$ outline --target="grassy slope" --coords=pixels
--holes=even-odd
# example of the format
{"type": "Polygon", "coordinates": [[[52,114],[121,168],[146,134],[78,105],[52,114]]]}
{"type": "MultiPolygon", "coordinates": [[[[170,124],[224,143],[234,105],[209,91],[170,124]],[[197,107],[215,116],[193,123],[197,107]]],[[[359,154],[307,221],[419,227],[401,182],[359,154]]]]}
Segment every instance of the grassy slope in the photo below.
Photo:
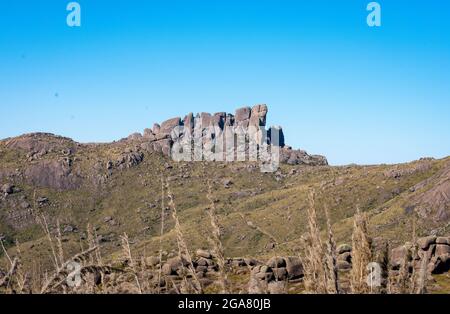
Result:
{"type": "MultiPolygon", "coordinates": [[[[22,182],[16,183],[24,191],[20,193],[32,201],[34,193],[38,196],[46,195],[50,200],[52,205],[41,209],[50,219],[53,224],[59,218],[62,224],[76,225],[81,232],[64,235],[67,255],[80,250],[80,236],[88,223],[97,228],[97,234],[111,238],[110,242],[102,244],[103,256],[115,255],[118,250],[118,235],[127,231],[134,244],[134,249],[151,256],[158,250],[161,215],[161,176],[168,178],[173,192],[184,234],[192,250],[202,247],[208,248],[209,222],[204,210],[207,206],[205,179],[213,180],[217,212],[224,231],[224,244],[227,256],[257,256],[263,258],[277,253],[290,254],[297,249],[299,239],[306,229],[307,192],[312,187],[316,189],[319,216],[324,206],[328,207],[338,242],[349,242],[352,225],[352,217],[357,206],[369,213],[373,235],[386,237],[396,244],[410,239],[410,222],[412,215],[406,213],[404,206],[410,195],[409,188],[439,172],[448,163],[450,159],[433,161],[430,169],[404,175],[399,178],[387,177],[383,174],[394,166],[300,167],[283,165],[281,169],[282,178],[278,181],[276,174],[261,174],[257,166],[250,168],[244,163],[205,163],[173,164],[173,169],[165,169],[164,164],[169,161],[156,153],[146,153],[144,162],[135,167],[115,172],[100,189],[89,184],[77,190],[61,192],[29,186],[22,182]],[[118,223],[112,226],[103,220],[109,215],[118,223]],[[225,177],[232,181],[230,188],[225,188],[222,181],[225,177]],[[266,249],[269,243],[276,243],[275,249],[266,249]],[[289,175],[293,168],[298,173],[289,175]]],[[[21,243],[24,263],[32,264],[41,261],[44,266],[49,263],[49,248],[41,230],[34,224],[22,229],[14,230],[6,223],[5,214],[12,209],[1,206],[0,211],[0,232],[21,243]]],[[[103,165],[119,156],[127,144],[118,143],[109,145],[91,145],[80,148],[75,155],[74,166],[86,175],[93,175],[95,166],[99,162],[103,165]]],[[[0,169],[22,169],[27,163],[23,152],[7,149],[0,143],[0,169]]],[[[166,225],[162,241],[164,249],[168,251],[176,249],[175,236],[170,211],[165,210],[166,225]]],[[[418,233],[426,234],[437,226],[431,222],[421,220],[418,233]]],[[[417,162],[400,166],[406,168],[415,166],[417,162]]],[[[44,158],[56,158],[52,155],[44,158]]]]}

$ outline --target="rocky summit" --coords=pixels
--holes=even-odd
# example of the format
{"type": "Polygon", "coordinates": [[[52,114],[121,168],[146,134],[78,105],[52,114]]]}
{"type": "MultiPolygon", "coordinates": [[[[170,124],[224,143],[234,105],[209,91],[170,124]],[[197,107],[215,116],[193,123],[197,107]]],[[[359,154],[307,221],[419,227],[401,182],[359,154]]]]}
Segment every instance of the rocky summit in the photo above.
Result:
{"type": "MultiPolygon", "coordinates": [[[[211,146],[210,143],[221,134],[226,132],[227,128],[234,130],[241,128],[245,130],[252,126],[256,129],[265,128],[268,111],[268,107],[263,104],[259,104],[252,107],[245,107],[237,109],[234,115],[226,112],[220,112],[212,114],[203,112],[195,115],[192,113],[187,114],[184,118],[178,117],[172,118],[165,121],[160,124],[155,123],[151,129],[147,128],[142,133],[132,133],[126,140],[140,143],[141,147],[146,150],[151,150],[164,153],[163,154],[169,157],[174,141],[181,135],[176,132],[172,132],[178,127],[182,127],[184,131],[194,135],[197,129],[200,133],[203,146],[211,146]],[[205,132],[210,126],[213,132],[205,132]]],[[[324,165],[328,165],[327,160],[324,156],[316,155],[308,155],[305,151],[292,149],[292,147],[285,144],[283,129],[278,126],[273,126],[266,130],[268,144],[272,141],[271,137],[275,134],[277,135],[276,145],[280,147],[280,161],[292,165],[297,165],[304,164],[313,166],[324,165]]]]}
{"type": "Polygon", "coordinates": [[[224,291],[238,293],[364,293],[372,291],[383,293],[449,292],[450,246],[450,157],[440,159],[426,158],[402,164],[329,166],[325,158],[286,146],[282,127],[266,127],[268,110],[266,105],[238,108],[234,113],[201,113],[172,118],[113,143],[78,143],[69,138],[46,133],[27,134],[0,141],[0,237],[2,245],[0,252],[0,292],[47,293],[75,292],[94,293],[215,293],[224,291]],[[280,166],[275,172],[262,172],[256,160],[234,162],[203,160],[193,162],[172,160],[171,153],[174,144],[189,133],[195,134],[202,145],[208,146],[228,130],[252,128],[257,129],[256,145],[275,144],[280,150],[280,166]],[[82,282],[74,287],[66,283],[71,270],[64,267],[74,262],[82,268],[82,282]],[[368,288],[364,278],[355,276],[380,266],[379,286],[368,288]],[[335,284],[311,283],[311,275],[325,278],[337,278],[335,284]],[[34,280],[25,280],[25,273],[35,275],[34,280]]]}

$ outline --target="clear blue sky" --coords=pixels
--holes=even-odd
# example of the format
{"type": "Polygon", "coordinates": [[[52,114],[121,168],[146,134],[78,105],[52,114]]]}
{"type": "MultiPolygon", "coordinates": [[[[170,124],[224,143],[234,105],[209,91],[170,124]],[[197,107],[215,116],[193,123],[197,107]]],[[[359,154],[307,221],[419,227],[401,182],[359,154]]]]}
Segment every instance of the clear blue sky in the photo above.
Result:
{"type": "Polygon", "coordinates": [[[239,106],[265,103],[269,105],[268,124],[283,124],[288,144],[327,156],[331,164],[361,163],[366,164],[410,161],[424,156],[443,157],[450,154],[450,0],[411,1],[399,0],[379,1],[382,7],[382,27],[375,30],[366,25],[366,6],[369,1],[351,0],[328,1],[200,0],[121,1],[81,0],[82,25],[79,29],[66,26],[66,1],[1,0],[0,5],[0,138],[15,136],[26,132],[45,131],[71,137],[78,141],[112,141],[171,117],[193,112],[233,111],[239,106]]]}

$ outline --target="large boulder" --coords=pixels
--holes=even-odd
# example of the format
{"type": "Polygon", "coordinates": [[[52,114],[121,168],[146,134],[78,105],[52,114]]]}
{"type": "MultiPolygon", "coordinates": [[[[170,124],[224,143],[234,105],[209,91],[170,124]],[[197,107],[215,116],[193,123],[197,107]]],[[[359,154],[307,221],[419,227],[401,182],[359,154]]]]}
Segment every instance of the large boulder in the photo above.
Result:
{"type": "Polygon", "coordinates": [[[444,255],[438,256],[434,256],[431,260],[428,266],[428,270],[433,274],[441,274],[449,271],[450,269],[450,257],[449,253],[444,255]]]}
{"type": "Polygon", "coordinates": [[[287,269],[283,267],[284,268],[276,268],[272,269],[273,273],[274,273],[274,277],[276,281],[283,281],[287,279],[288,278],[288,274],[287,269]]]}
{"type": "Polygon", "coordinates": [[[179,256],[168,259],[162,268],[162,273],[167,276],[172,275],[177,275],[183,268],[188,266],[189,262],[184,258],[180,258],[179,256]]]}
{"type": "Polygon", "coordinates": [[[181,125],[181,119],[180,117],[176,117],[165,121],[161,124],[160,131],[160,133],[165,134],[170,134],[174,128],[181,125]]]}
{"type": "Polygon", "coordinates": [[[436,256],[449,255],[450,255],[450,245],[442,244],[438,244],[436,245],[435,254],[436,256]]]}
{"type": "Polygon", "coordinates": [[[259,265],[255,267],[254,267],[251,272],[251,277],[261,281],[269,282],[269,281],[273,280],[274,276],[274,274],[272,268],[271,268],[266,265],[259,265]]]}
{"type": "Polygon", "coordinates": [[[352,250],[352,247],[348,244],[342,244],[337,247],[337,254],[343,254],[349,252],[353,251],[352,250]]]}
{"type": "Polygon", "coordinates": [[[288,275],[288,279],[292,280],[300,278],[304,276],[304,271],[303,266],[299,257],[291,256],[287,256],[289,257],[285,257],[286,267],[287,273],[288,275]]]}
{"type": "Polygon", "coordinates": [[[352,259],[351,252],[345,252],[343,253],[338,255],[338,261],[344,261],[350,263],[352,262],[352,259]]]}
{"type": "Polygon", "coordinates": [[[161,153],[166,156],[169,156],[171,151],[172,144],[172,140],[168,138],[166,138],[164,139],[158,140],[152,143],[152,147],[155,152],[157,152],[161,153]]]}
{"type": "Polygon", "coordinates": [[[450,245],[450,237],[438,237],[436,240],[436,244],[443,244],[450,245]]]}
{"type": "Polygon", "coordinates": [[[391,250],[391,254],[390,258],[391,262],[391,266],[392,268],[397,269],[404,263],[405,259],[408,259],[409,249],[409,248],[404,245],[398,247],[391,250]]]}
{"type": "Polygon", "coordinates": [[[432,245],[436,243],[436,236],[429,236],[427,237],[420,238],[417,240],[417,244],[418,244],[420,249],[427,251],[431,245],[432,245]]]}
{"type": "Polygon", "coordinates": [[[266,105],[262,104],[263,105],[256,105],[252,108],[250,118],[249,124],[257,127],[266,125],[266,118],[268,111],[268,109],[266,105]]]}
{"type": "MultiPolygon", "coordinates": [[[[249,107],[244,107],[236,110],[234,118],[235,118],[235,124],[238,125],[242,125],[242,123],[249,120],[251,115],[251,108],[249,107]]],[[[248,127],[248,124],[247,125],[248,127]]]]}
{"type": "Polygon", "coordinates": [[[147,128],[145,130],[144,128],[143,137],[144,139],[150,141],[154,141],[156,139],[155,135],[151,129],[147,128]]]}
{"type": "Polygon", "coordinates": [[[341,271],[347,271],[351,269],[352,268],[352,264],[348,263],[350,262],[342,261],[338,261],[336,265],[336,268],[341,271]]]}
{"type": "Polygon", "coordinates": [[[207,259],[212,259],[212,255],[209,251],[201,249],[199,249],[196,251],[196,255],[199,257],[207,259]]]}
{"type": "Polygon", "coordinates": [[[284,258],[282,257],[274,256],[276,257],[272,257],[266,264],[268,266],[272,268],[282,268],[286,267],[286,262],[284,258]]]}
{"type": "Polygon", "coordinates": [[[292,148],[288,146],[284,146],[280,151],[280,161],[292,165],[301,165],[320,166],[324,166],[328,165],[327,159],[323,156],[319,155],[311,155],[307,154],[304,150],[292,150],[292,148]]]}

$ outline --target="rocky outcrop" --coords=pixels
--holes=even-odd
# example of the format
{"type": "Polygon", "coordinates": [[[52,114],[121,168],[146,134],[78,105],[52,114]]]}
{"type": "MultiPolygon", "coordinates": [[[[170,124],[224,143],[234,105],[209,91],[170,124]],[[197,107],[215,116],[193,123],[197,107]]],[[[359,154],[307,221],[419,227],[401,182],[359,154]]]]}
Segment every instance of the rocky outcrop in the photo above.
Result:
{"type": "MultiPolygon", "coordinates": [[[[145,129],[143,135],[133,134],[128,137],[128,141],[142,141],[141,147],[146,150],[159,152],[169,157],[175,139],[183,137],[188,131],[190,135],[201,134],[203,147],[210,147],[214,142],[218,135],[223,133],[230,128],[236,131],[245,130],[249,127],[254,127],[257,134],[248,134],[248,139],[256,142],[257,145],[264,143],[275,145],[281,147],[280,156],[281,162],[287,163],[293,165],[308,165],[312,166],[327,165],[327,161],[324,156],[316,155],[310,155],[302,150],[295,150],[285,144],[284,134],[282,128],[278,126],[272,126],[267,131],[267,136],[263,136],[259,129],[263,128],[265,129],[267,118],[268,109],[266,105],[260,104],[253,107],[245,107],[237,109],[234,115],[224,112],[220,112],[212,114],[203,112],[196,115],[192,113],[187,114],[183,119],[179,117],[172,118],[161,123],[161,125],[155,123],[152,129],[145,129]],[[183,131],[181,134],[173,131],[177,127],[183,127],[183,131]],[[212,135],[209,127],[214,127],[212,135]]],[[[248,150],[248,146],[244,149],[248,150]]]]}
{"type": "Polygon", "coordinates": [[[304,273],[303,266],[299,257],[288,256],[288,257],[275,256],[270,259],[264,264],[257,265],[251,268],[250,275],[250,280],[248,286],[248,292],[251,294],[258,294],[265,293],[276,294],[285,293],[286,282],[294,282],[304,277],[304,273]]]}
{"type": "Polygon", "coordinates": [[[300,150],[294,150],[289,146],[284,146],[281,150],[281,162],[286,163],[292,165],[302,165],[319,166],[323,166],[328,164],[327,160],[324,156],[318,155],[307,155],[306,151],[300,150]]]}
{"type": "Polygon", "coordinates": [[[77,148],[77,144],[72,140],[68,138],[63,137],[54,135],[49,133],[32,133],[28,134],[5,140],[5,146],[10,149],[17,149],[22,151],[26,153],[30,157],[34,155],[37,155],[41,157],[49,153],[56,152],[60,153],[69,154],[75,152],[77,148]]]}
{"type": "Polygon", "coordinates": [[[63,159],[61,160],[44,160],[32,163],[31,165],[26,168],[24,174],[26,179],[30,184],[41,187],[46,187],[61,190],[76,189],[81,185],[82,179],[80,175],[73,171],[71,159],[63,159]]]}
{"type": "Polygon", "coordinates": [[[412,188],[414,194],[408,202],[405,208],[413,209],[421,219],[431,219],[436,222],[450,221],[450,163],[444,169],[422,184],[422,186],[419,185],[412,188]],[[433,182],[433,185],[427,189],[429,180],[433,182]]]}
{"type": "Polygon", "coordinates": [[[406,262],[416,269],[420,269],[423,259],[426,259],[427,263],[427,272],[434,274],[440,274],[450,270],[450,237],[445,237],[427,236],[429,237],[424,237],[417,240],[417,254],[413,255],[413,245],[410,243],[398,247],[391,250],[391,266],[393,270],[397,270],[406,262]]]}

